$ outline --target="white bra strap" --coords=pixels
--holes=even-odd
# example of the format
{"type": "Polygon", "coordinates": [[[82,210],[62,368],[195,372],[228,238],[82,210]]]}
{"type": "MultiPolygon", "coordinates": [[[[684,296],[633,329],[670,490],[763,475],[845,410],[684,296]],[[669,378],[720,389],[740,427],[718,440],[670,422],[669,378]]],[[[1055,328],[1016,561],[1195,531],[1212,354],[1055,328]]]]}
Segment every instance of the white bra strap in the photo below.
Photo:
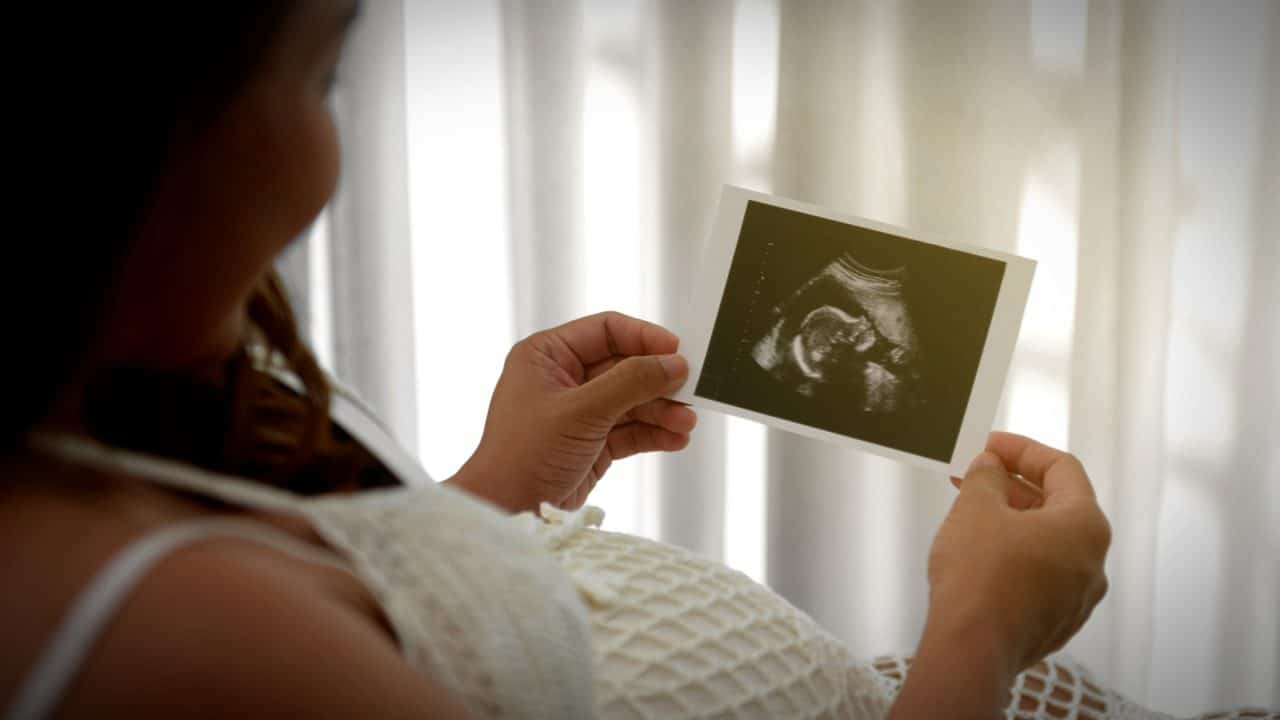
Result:
{"type": "Polygon", "coordinates": [[[51,456],[84,466],[144,479],[160,485],[215,498],[238,506],[298,514],[301,498],[288,492],[232,476],[212,472],[180,462],[111,447],[81,436],[47,433],[32,433],[27,440],[30,448],[51,456]]]}
{"type": "Polygon", "coordinates": [[[77,675],[99,637],[115,616],[120,606],[136,586],[161,559],[187,545],[217,536],[237,537],[267,546],[307,562],[325,565],[352,572],[347,566],[333,555],[280,531],[252,521],[221,519],[209,519],[177,524],[166,527],[132,542],[99,571],[73,603],[61,624],[30,671],[5,716],[11,720],[34,720],[50,716],[59,704],[67,688],[77,675]]]}

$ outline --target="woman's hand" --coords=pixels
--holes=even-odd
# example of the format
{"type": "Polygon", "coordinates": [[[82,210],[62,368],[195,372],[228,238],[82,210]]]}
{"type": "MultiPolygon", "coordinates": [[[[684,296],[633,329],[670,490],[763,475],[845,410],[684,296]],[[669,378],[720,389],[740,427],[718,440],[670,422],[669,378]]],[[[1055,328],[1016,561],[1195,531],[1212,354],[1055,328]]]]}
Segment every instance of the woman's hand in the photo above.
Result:
{"type": "Polygon", "coordinates": [[[986,451],[977,457],[959,484],[960,493],[937,534],[929,558],[930,608],[924,635],[906,685],[895,708],[895,718],[915,717],[932,705],[922,716],[936,716],[939,707],[948,707],[948,717],[994,717],[1008,701],[1008,692],[1015,675],[1064,645],[1078,631],[1108,588],[1103,565],[1110,542],[1110,527],[1098,504],[1085,470],[1075,457],[1018,435],[992,433],[986,451]],[[1009,474],[1014,471],[1043,490],[1043,503],[1031,497],[1009,474]]]}
{"type": "Polygon", "coordinates": [[[568,509],[579,508],[613,461],[643,452],[683,450],[697,419],[689,407],[663,398],[682,386],[688,375],[687,361],[676,353],[679,339],[664,328],[617,313],[601,313],[534,334],[512,347],[493,395],[479,448],[450,482],[514,512],[535,509],[543,500],[568,509]]]}

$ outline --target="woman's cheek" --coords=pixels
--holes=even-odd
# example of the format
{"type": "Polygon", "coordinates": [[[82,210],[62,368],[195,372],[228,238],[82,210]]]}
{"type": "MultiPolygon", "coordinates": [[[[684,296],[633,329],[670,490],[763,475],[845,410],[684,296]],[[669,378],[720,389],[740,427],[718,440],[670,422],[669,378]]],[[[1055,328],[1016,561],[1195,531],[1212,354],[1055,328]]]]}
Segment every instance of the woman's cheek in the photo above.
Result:
{"type": "Polygon", "coordinates": [[[261,129],[256,155],[264,160],[253,163],[263,175],[249,183],[261,197],[271,198],[269,212],[273,217],[257,218],[262,230],[273,235],[271,253],[275,254],[308,227],[330,199],[336,187],[339,164],[338,134],[332,115],[322,98],[305,86],[280,87],[259,101],[261,129]]]}
{"type": "Polygon", "coordinates": [[[303,160],[311,165],[308,176],[311,180],[306,201],[307,217],[304,224],[308,225],[330,200],[336,190],[340,172],[341,154],[337,127],[334,117],[327,104],[321,104],[310,112],[308,134],[310,140],[309,157],[303,160]]]}

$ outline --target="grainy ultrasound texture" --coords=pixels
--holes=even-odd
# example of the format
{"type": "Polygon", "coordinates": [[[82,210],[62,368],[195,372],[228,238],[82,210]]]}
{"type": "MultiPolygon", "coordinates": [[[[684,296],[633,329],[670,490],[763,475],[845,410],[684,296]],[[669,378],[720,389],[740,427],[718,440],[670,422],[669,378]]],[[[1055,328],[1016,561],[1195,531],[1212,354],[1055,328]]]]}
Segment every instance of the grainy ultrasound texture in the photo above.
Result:
{"type": "Polygon", "coordinates": [[[749,200],[694,395],[744,409],[948,463],[965,414],[1006,267],[1003,261],[749,200]]]}
{"type": "Polygon", "coordinates": [[[869,413],[893,413],[916,407],[927,401],[919,391],[918,340],[903,291],[908,269],[875,270],[862,265],[846,251],[771,310],[776,319],[766,334],[755,344],[752,355],[759,366],[784,385],[809,398],[820,392],[835,394],[854,409],[869,413]]]}

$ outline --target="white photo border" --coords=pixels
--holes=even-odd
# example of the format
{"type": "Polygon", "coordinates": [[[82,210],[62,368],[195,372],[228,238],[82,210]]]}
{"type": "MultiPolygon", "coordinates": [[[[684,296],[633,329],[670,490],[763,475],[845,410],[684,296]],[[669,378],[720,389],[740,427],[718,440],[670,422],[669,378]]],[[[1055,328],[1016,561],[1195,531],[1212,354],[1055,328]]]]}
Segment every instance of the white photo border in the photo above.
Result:
{"type": "Polygon", "coordinates": [[[670,399],[760,422],[780,429],[858,449],[929,470],[961,476],[974,456],[983,451],[1006,381],[1037,262],[1021,256],[952,241],[810,204],[725,184],[687,312],[672,325],[680,340],[680,351],[689,362],[689,380],[670,399]],[[1000,261],[1006,264],[977,371],[950,461],[944,462],[695,395],[705,361],[749,201],[778,207],[1000,261]]]}

